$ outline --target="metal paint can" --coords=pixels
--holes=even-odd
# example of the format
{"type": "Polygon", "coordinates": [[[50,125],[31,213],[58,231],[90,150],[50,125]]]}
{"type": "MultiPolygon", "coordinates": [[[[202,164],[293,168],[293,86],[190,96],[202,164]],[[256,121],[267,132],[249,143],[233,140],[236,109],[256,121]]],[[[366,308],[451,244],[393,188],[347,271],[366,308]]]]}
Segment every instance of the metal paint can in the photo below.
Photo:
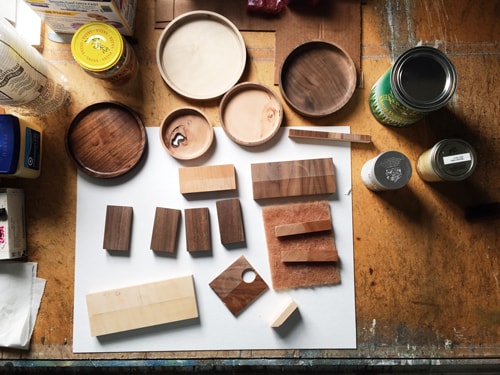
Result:
{"type": "Polygon", "coordinates": [[[363,166],[361,172],[361,178],[366,187],[374,191],[378,191],[395,190],[404,187],[410,180],[412,173],[412,168],[410,160],[403,154],[397,151],[386,151],[367,161],[363,166]]]}
{"type": "Polygon", "coordinates": [[[455,92],[457,84],[457,74],[454,66],[445,54],[436,48],[424,46],[419,46],[408,50],[398,57],[392,67],[387,70],[372,87],[369,98],[369,104],[373,115],[380,123],[397,127],[405,127],[418,121],[429,113],[446,105],[455,92]]]}
{"type": "Polygon", "coordinates": [[[71,49],[73,57],[86,73],[94,77],[105,81],[115,86],[121,86],[128,82],[138,74],[138,63],[137,58],[133,49],[120,33],[117,28],[107,23],[97,21],[87,23],[81,26],[75,33],[72,38],[71,45],[71,49]]]}
{"type": "Polygon", "coordinates": [[[460,181],[469,177],[475,170],[477,163],[477,157],[474,148],[466,141],[459,139],[445,139],[438,142],[431,148],[422,153],[417,160],[416,166],[417,172],[422,179],[429,182],[438,181],[460,181]]]}

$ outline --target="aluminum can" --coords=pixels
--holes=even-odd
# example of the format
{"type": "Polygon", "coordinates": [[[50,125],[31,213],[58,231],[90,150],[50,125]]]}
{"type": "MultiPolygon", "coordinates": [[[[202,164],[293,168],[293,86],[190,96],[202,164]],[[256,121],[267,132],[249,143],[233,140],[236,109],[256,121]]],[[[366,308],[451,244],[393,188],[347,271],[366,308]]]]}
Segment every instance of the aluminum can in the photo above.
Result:
{"type": "Polygon", "coordinates": [[[443,139],[437,143],[431,148],[422,153],[417,160],[416,166],[417,172],[422,179],[429,182],[440,181],[460,181],[469,177],[475,170],[477,163],[477,157],[474,148],[466,141],[459,139],[443,139]]]}
{"type": "Polygon", "coordinates": [[[410,180],[412,173],[412,168],[410,160],[403,154],[397,151],[387,151],[380,154],[376,157],[369,160],[363,165],[361,172],[361,178],[366,187],[373,191],[378,191],[395,190],[404,187],[410,180]]]}
{"type": "Polygon", "coordinates": [[[95,78],[101,79],[114,86],[120,86],[125,84],[135,77],[138,72],[138,62],[134,50],[115,27],[109,24],[102,22],[96,21],[84,24],[76,31],[72,38],[71,45],[71,49],[73,57],[77,63],[81,66],[84,71],[95,78]]]}
{"type": "Polygon", "coordinates": [[[436,48],[424,46],[419,46],[408,50],[398,57],[395,62],[378,80],[372,87],[369,98],[369,103],[372,114],[381,124],[399,127],[405,127],[418,121],[428,114],[446,105],[452,97],[456,89],[457,83],[457,74],[454,66],[445,54],[436,48]]]}

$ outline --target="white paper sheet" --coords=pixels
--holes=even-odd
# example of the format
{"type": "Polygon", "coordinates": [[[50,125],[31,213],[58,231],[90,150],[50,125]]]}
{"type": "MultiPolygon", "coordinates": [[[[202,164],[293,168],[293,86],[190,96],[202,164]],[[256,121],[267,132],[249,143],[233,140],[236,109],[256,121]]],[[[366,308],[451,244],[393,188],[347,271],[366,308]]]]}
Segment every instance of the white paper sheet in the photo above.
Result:
{"type": "MultiPolygon", "coordinates": [[[[102,180],[91,178],[79,173],[77,192],[77,219],[75,269],[74,352],[116,352],[139,351],[277,349],[356,348],[352,217],[350,144],[342,142],[300,141],[288,139],[286,127],[270,142],[258,147],[246,148],[232,142],[220,127],[215,128],[215,148],[200,160],[181,162],[173,158],[163,149],[159,140],[159,129],[148,127],[147,131],[149,146],[145,160],[128,176],[123,176],[116,180],[102,180]],[[307,200],[330,199],[335,239],[341,261],[341,281],[340,285],[275,292],[272,287],[261,209],[265,204],[302,201],[306,198],[257,202],[253,200],[250,163],[333,157],[338,193],[325,197],[308,197],[307,200]],[[188,275],[194,276],[199,312],[199,319],[98,337],[91,337],[85,298],[88,293],[188,275]],[[149,250],[156,206],[180,209],[195,207],[208,207],[210,211],[213,254],[203,257],[195,257],[186,252],[183,213],[176,257],[160,256],[149,250]],[[242,254],[243,254],[271,288],[235,318],[208,284],[242,254]],[[207,193],[193,197],[184,196],[179,192],[178,167],[200,165],[235,164],[238,187],[236,192],[207,193]],[[106,205],[133,206],[133,222],[130,254],[125,255],[111,254],[102,248],[106,205]],[[228,249],[221,245],[215,203],[217,199],[240,198],[247,242],[245,247],[228,249]],[[299,313],[279,330],[271,328],[270,323],[279,308],[291,297],[298,305],[299,313]]],[[[349,132],[349,127],[320,127],[325,131],[349,132]]]]}

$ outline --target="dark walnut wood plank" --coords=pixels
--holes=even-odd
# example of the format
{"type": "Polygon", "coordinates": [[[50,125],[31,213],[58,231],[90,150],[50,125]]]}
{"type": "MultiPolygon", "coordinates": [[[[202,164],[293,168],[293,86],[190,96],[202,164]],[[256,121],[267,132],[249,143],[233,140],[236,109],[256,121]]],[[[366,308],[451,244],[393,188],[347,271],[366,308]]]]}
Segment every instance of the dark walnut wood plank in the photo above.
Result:
{"type": "Polygon", "coordinates": [[[185,209],[185,222],[186,240],[187,252],[204,252],[212,250],[209,208],[205,207],[193,208],[185,209]]]}
{"type": "Polygon", "coordinates": [[[245,242],[245,234],[241,206],[239,199],[236,198],[232,199],[220,200],[216,201],[216,205],[218,220],[221,243],[225,245],[236,244],[245,242]]]}
{"type": "Polygon", "coordinates": [[[329,158],[288,161],[260,163],[251,164],[251,168],[253,192],[254,199],[274,198],[323,194],[331,194],[336,192],[336,187],[333,160],[329,158]]]}
{"type": "Polygon", "coordinates": [[[177,244],[179,224],[181,215],[181,211],[177,209],[166,208],[162,207],[156,207],[154,222],[150,247],[151,250],[175,254],[177,244]]]}
{"type": "Polygon", "coordinates": [[[103,248],[112,251],[129,251],[130,247],[131,231],[133,215],[133,208],[128,206],[116,206],[108,205],[106,209],[105,228],[104,233],[103,248]]]}

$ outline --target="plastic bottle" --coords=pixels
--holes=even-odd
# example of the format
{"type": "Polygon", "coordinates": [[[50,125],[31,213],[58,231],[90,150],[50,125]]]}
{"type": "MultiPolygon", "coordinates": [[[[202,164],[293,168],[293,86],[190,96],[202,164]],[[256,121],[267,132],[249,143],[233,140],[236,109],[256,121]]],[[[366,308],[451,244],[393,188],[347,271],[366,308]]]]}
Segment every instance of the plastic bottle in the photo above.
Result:
{"type": "Polygon", "coordinates": [[[0,17],[0,106],[20,115],[29,116],[39,116],[55,112],[68,103],[70,94],[66,77],[44,58],[40,53],[20,36],[13,26],[5,18],[0,17]]]}

